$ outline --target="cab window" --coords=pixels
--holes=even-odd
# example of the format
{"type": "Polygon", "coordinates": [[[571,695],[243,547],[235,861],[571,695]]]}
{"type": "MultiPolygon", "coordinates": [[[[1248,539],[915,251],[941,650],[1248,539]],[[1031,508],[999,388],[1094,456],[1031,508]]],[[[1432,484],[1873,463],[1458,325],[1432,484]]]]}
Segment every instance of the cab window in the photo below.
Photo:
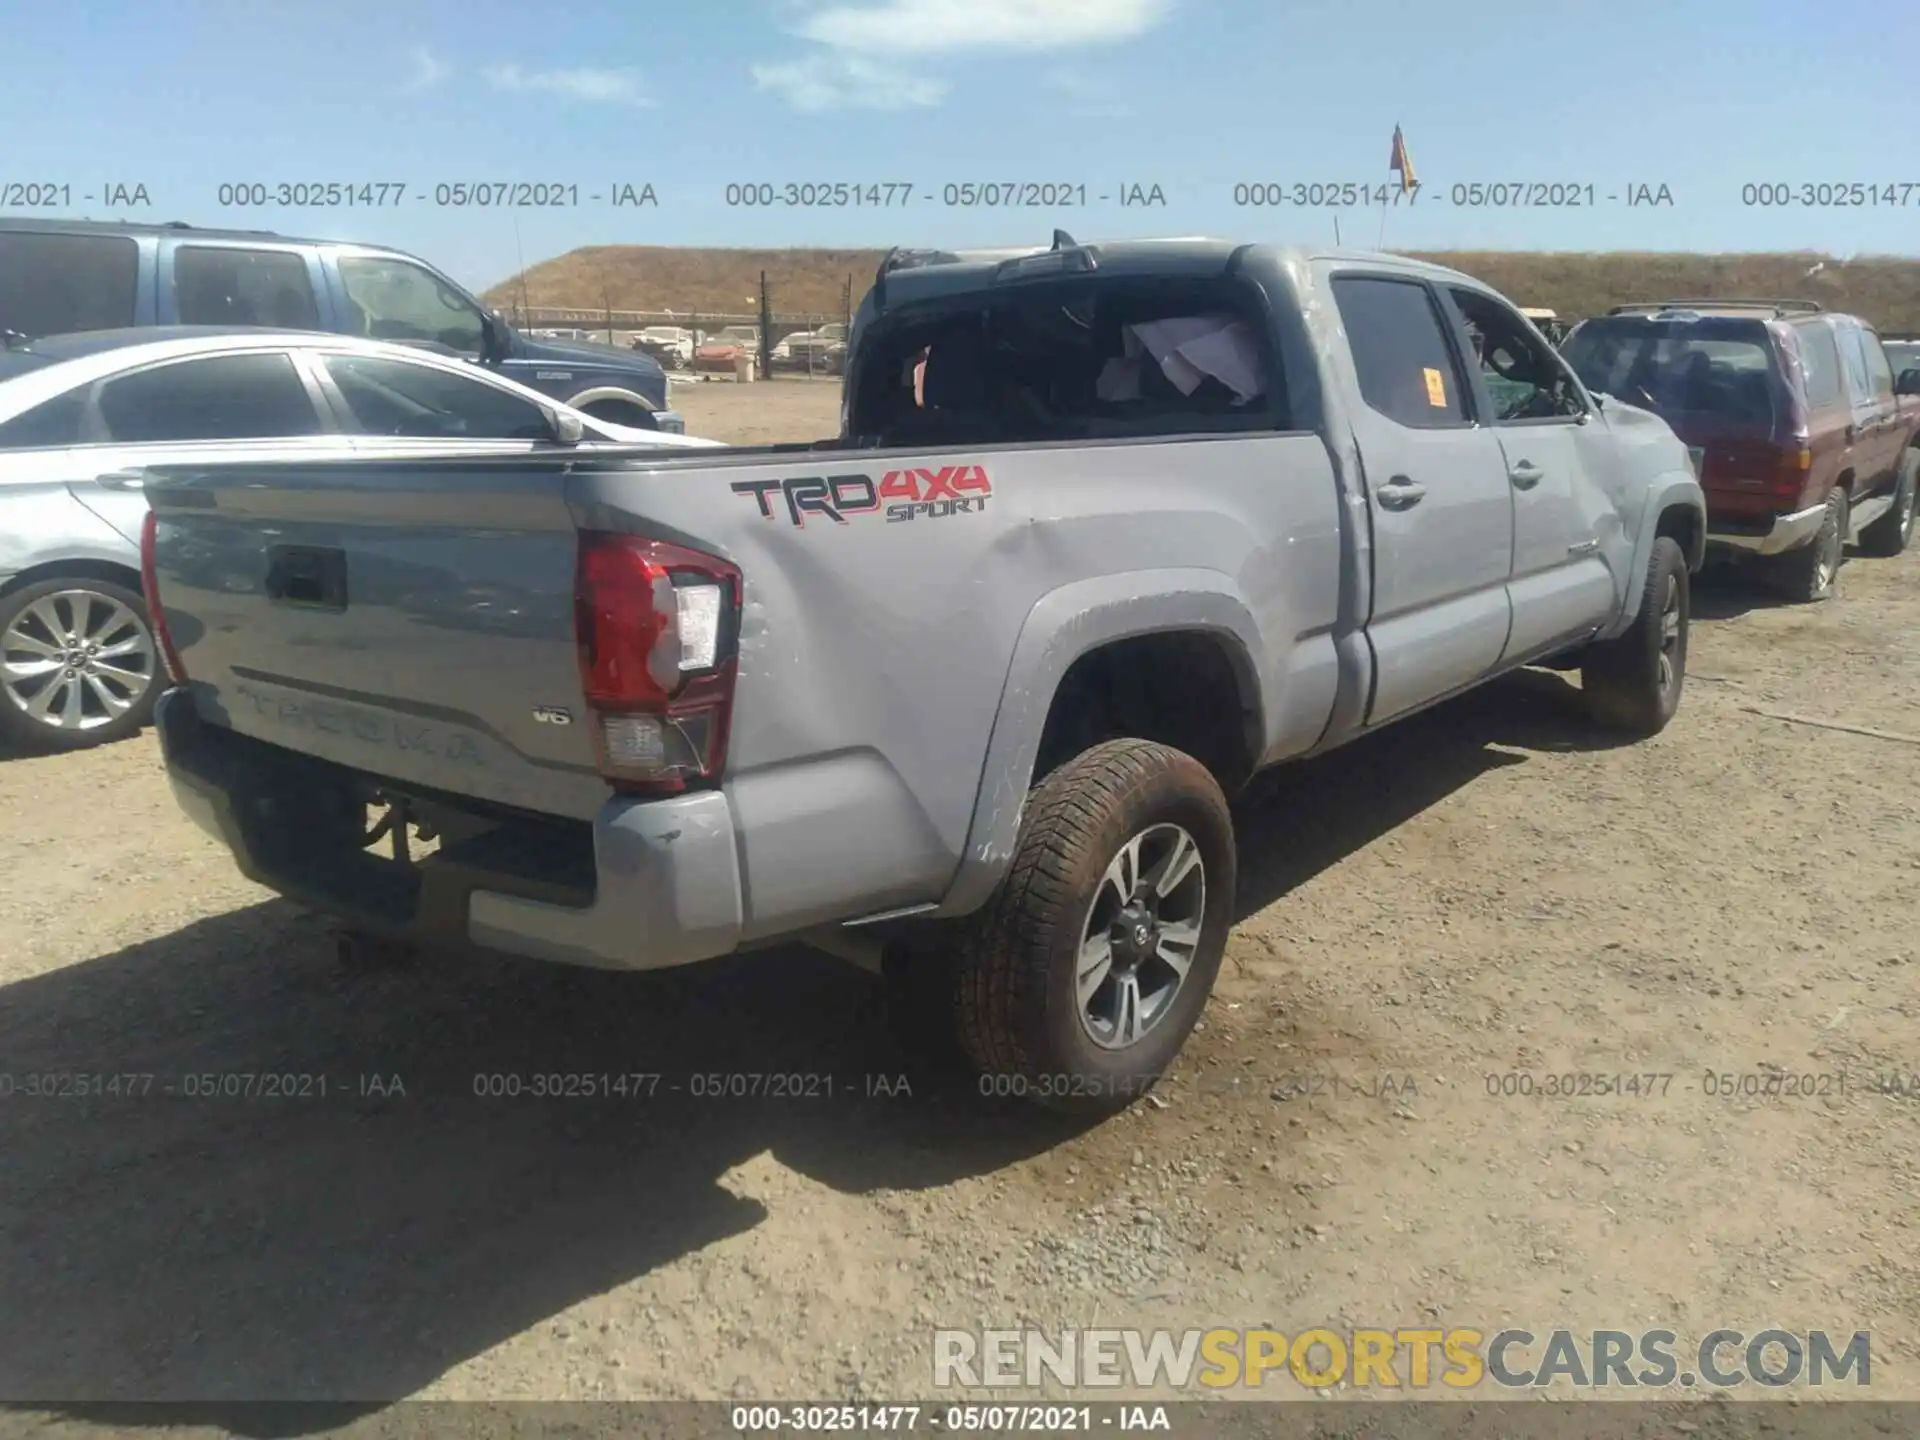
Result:
{"type": "Polygon", "coordinates": [[[1477,366],[1492,405],[1494,423],[1574,418],[1584,413],[1586,406],[1570,370],[1554,349],[1532,334],[1521,315],[1483,292],[1464,287],[1450,287],[1448,292],[1466,324],[1471,362],[1477,366]]]}
{"type": "Polygon", "coordinates": [[[303,330],[321,329],[320,317],[307,259],[291,251],[224,246],[182,245],[173,250],[174,292],[180,323],[189,325],[254,326],[303,330]]]}
{"type": "Polygon", "coordinates": [[[327,355],[322,361],[362,433],[389,437],[486,439],[539,441],[552,438],[542,407],[475,375],[452,373],[435,366],[360,355],[327,355]]]}
{"type": "Polygon", "coordinates": [[[32,337],[127,327],[135,324],[139,253],[135,240],[118,236],[0,231],[0,329],[32,337]]]}
{"type": "Polygon", "coordinates": [[[107,380],[100,388],[95,410],[105,433],[92,438],[121,443],[147,443],[268,439],[312,436],[323,432],[319,415],[290,357],[283,352],[205,357],[167,363],[107,380]]]}
{"type": "Polygon", "coordinates": [[[1284,377],[1261,318],[1239,286],[1217,281],[1124,277],[1034,282],[1005,293],[962,296],[885,318],[869,340],[849,397],[849,432],[856,442],[887,445],[1033,443],[1080,438],[1131,438],[1289,428],[1284,377]]]}
{"type": "Polygon", "coordinates": [[[1362,398],[1370,409],[1408,428],[1441,428],[1466,424],[1469,418],[1462,379],[1445,335],[1442,317],[1428,288],[1418,281],[1382,276],[1342,275],[1333,279],[1332,289],[1350,349],[1362,398]]]}
{"type": "Polygon", "coordinates": [[[477,359],[483,351],[484,324],[480,310],[458,291],[417,264],[386,256],[342,256],[336,263],[349,306],[343,327],[347,333],[375,339],[433,346],[477,359]]]}

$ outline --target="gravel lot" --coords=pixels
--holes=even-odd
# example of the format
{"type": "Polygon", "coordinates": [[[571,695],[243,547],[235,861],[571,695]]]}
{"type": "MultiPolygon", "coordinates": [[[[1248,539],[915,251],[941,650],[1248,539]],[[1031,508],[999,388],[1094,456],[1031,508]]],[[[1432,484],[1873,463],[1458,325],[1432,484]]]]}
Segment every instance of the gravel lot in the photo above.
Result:
{"type": "MultiPolygon", "coordinates": [[[[1849,564],[1836,602],[1785,608],[1722,580],[1703,591],[1682,715],[1656,742],[1618,748],[1594,736],[1561,677],[1528,674],[1265,782],[1241,806],[1243,914],[1205,1027],[1158,1098],[1090,1131],[957,1093],[869,1097],[862,1076],[897,1073],[866,977],[827,959],[782,952],[638,978],[484,958],[353,978],[336,969],[323,924],[251,885],[173,809],[150,736],[84,755],[1,762],[0,1069],[153,1075],[146,1096],[0,1101],[0,1397],[115,1398],[926,1397],[934,1324],[1582,1327],[1872,1330],[1876,1398],[1920,1398],[1915,1105],[1870,1087],[1879,1076],[1917,1072],[1919,829],[1919,555],[1849,564]],[[810,1072],[837,1077],[832,1099],[478,1100],[474,1075],[545,1072],[810,1072]],[[1489,1094],[1487,1075],[1670,1074],[1651,1096],[1555,1099],[1489,1094]],[[170,1098],[207,1073],[325,1077],[325,1098],[170,1098]],[[1846,1093],[1710,1096],[1704,1076],[1762,1074],[1847,1074],[1846,1093]]],[[[727,439],[811,439],[833,432],[837,386],[794,382],[676,388],[691,431],[727,439]]]]}

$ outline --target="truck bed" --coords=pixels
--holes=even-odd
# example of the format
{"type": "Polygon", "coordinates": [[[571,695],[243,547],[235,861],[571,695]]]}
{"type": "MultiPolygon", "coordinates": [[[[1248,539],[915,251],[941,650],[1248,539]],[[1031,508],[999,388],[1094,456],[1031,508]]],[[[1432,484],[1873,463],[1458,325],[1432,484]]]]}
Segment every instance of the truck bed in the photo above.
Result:
{"type": "Polygon", "coordinates": [[[894,452],[775,448],[664,456],[656,450],[567,457],[211,467],[156,472],[147,490],[156,516],[155,573],[167,625],[187,671],[186,701],[203,724],[387,782],[561,819],[601,824],[624,803],[597,771],[583,696],[574,615],[576,550],[581,530],[632,532],[723,557],[744,576],[735,692],[722,793],[740,855],[742,939],[942,899],[997,782],[996,721],[1026,632],[1048,606],[1112,603],[1140,590],[1188,592],[1198,622],[1232,627],[1265,668],[1256,678],[1262,750],[1275,755],[1309,749],[1326,725],[1338,686],[1334,634],[1342,592],[1339,485],[1324,441],[1305,432],[960,451],[894,452]]]}

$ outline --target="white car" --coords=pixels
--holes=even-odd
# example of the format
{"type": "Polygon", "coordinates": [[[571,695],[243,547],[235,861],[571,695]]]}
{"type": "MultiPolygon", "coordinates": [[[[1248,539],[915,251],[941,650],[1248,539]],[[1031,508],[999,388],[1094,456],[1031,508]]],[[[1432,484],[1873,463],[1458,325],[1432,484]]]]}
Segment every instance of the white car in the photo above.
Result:
{"type": "Polygon", "coordinates": [[[620,426],[581,413],[474,363],[411,346],[324,333],[193,327],[148,327],[50,337],[0,348],[0,744],[62,750],[119,738],[146,722],[160,671],[140,592],[139,539],[147,509],[139,471],[149,465],[242,458],[327,460],[362,455],[512,455],[553,447],[711,448],[720,442],[658,430],[620,426]]]}
{"type": "Polygon", "coordinates": [[[633,342],[633,347],[651,355],[663,365],[671,369],[685,369],[692,364],[695,348],[695,340],[691,331],[681,327],[658,326],[644,328],[633,342]]]}

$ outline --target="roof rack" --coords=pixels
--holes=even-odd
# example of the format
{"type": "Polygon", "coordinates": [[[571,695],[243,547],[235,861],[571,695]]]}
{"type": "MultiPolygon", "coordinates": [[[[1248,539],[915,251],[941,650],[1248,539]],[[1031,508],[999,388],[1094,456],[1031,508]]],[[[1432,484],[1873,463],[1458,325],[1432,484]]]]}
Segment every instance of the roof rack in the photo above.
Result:
{"type": "MultiPolygon", "coordinates": [[[[215,233],[268,236],[278,236],[279,232],[267,229],[254,229],[234,227],[220,227],[215,233]]],[[[208,228],[183,221],[174,220],[159,223],[156,228],[172,230],[191,231],[202,231],[208,228]]]]}
{"type": "Polygon", "coordinates": [[[1657,313],[1665,311],[1710,309],[1751,309],[1771,311],[1776,317],[1791,313],[1822,313],[1824,307],[1814,301],[1799,299],[1766,299],[1727,297],[1691,297],[1613,306],[1607,313],[1613,315],[1657,313]]]}

